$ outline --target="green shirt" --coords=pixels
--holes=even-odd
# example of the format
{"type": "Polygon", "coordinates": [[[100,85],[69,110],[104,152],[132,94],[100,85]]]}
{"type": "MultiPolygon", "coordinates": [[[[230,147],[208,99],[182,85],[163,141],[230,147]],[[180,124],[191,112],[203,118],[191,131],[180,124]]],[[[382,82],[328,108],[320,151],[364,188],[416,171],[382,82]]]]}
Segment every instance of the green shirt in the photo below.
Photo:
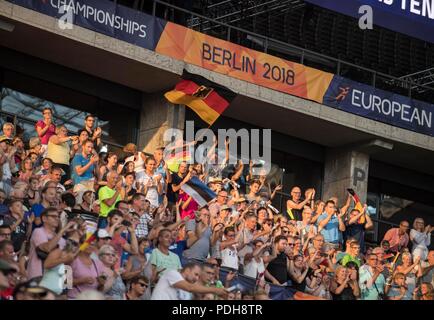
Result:
{"type": "Polygon", "coordinates": [[[104,201],[105,200],[112,198],[116,192],[116,190],[112,189],[107,186],[105,186],[101,188],[100,189],[98,193],[98,197],[100,201],[100,216],[105,217],[107,217],[108,213],[115,208],[116,203],[120,201],[121,200],[121,196],[119,194],[115,202],[110,207],[105,204],[104,201]]]}
{"type": "Polygon", "coordinates": [[[351,261],[355,263],[360,269],[361,264],[361,260],[356,257],[352,257],[350,254],[346,254],[342,259],[341,264],[344,266],[346,266],[347,263],[351,261]]]}
{"type": "Polygon", "coordinates": [[[170,251],[168,255],[167,255],[163,253],[157,248],[155,248],[152,252],[150,259],[152,265],[156,266],[157,271],[162,271],[160,270],[166,269],[163,273],[166,271],[171,270],[178,270],[182,269],[182,267],[178,255],[170,251]]]}

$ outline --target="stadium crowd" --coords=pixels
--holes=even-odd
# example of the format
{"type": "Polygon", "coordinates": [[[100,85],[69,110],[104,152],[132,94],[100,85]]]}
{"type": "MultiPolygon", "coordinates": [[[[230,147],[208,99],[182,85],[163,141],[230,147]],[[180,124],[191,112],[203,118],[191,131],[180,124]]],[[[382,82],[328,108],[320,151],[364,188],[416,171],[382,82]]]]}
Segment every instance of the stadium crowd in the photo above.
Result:
{"type": "Polygon", "coordinates": [[[0,143],[0,299],[9,300],[81,299],[134,300],[164,299],[185,300],[197,299],[260,300],[275,298],[272,293],[277,288],[288,288],[294,293],[289,299],[366,300],[433,300],[434,251],[429,251],[432,227],[419,218],[409,221],[401,221],[399,227],[389,229],[378,247],[368,247],[364,241],[365,231],[374,227],[366,205],[357,207],[351,194],[347,199],[320,199],[313,187],[303,191],[294,185],[285,211],[280,213],[270,203],[283,186],[272,185],[265,174],[253,170],[255,163],[228,165],[229,140],[225,142],[227,155],[219,162],[217,152],[211,152],[203,163],[186,164],[182,157],[164,161],[165,147],[158,148],[150,155],[140,152],[132,142],[123,147],[123,154],[100,152],[102,129],[94,126],[95,116],[87,115],[81,131],[71,136],[64,125],[54,125],[52,109],[44,108],[41,120],[35,124],[35,136],[26,141],[15,135],[14,124],[4,123],[0,143]],[[194,178],[215,193],[215,197],[204,206],[199,205],[196,196],[186,188],[194,178]],[[251,279],[251,287],[239,279],[251,279]]]}

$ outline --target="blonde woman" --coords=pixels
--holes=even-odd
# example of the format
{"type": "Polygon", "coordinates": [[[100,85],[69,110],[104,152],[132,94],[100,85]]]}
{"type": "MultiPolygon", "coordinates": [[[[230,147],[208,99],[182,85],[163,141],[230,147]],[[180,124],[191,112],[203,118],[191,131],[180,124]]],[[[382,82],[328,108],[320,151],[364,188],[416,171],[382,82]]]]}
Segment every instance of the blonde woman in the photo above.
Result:
{"type": "Polygon", "coordinates": [[[343,266],[339,265],[336,269],[335,273],[335,277],[331,281],[330,290],[334,301],[335,300],[355,300],[360,294],[360,290],[358,285],[357,276],[357,270],[350,270],[343,266]]]}
{"type": "Polygon", "coordinates": [[[419,256],[414,256],[414,262],[411,254],[407,252],[402,254],[402,264],[396,267],[395,274],[399,273],[403,273],[406,277],[406,285],[408,288],[408,292],[411,294],[416,286],[417,278],[422,277],[422,269],[420,265],[420,261],[421,261],[419,256]]]}
{"type": "Polygon", "coordinates": [[[63,184],[69,178],[70,174],[70,160],[74,155],[71,150],[70,146],[68,143],[69,141],[73,141],[73,143],[78,143],[78,137],[74,136],[68,136],[68,132],[67,128],[63,124],[55,129],[55,135],[51,136],[48,142],[47,153],[47,158],[51,159],[53,162],[55,164],[62,168],[65,173],[62,177],[61,183],[63,184]]]}
{"type": "Polygon", "coordinates": [[[425,221],[421,218],[416,218],[413,224],[413,228],[410,232],[410,239],[413,244],[413,251],[412,253],[414,258],[419,257],[423,261],[427,259],[428,252],[428,248],[430,245],[431,237],[431,233],[433,229],[430,225],[425,226],[425,221]]]}

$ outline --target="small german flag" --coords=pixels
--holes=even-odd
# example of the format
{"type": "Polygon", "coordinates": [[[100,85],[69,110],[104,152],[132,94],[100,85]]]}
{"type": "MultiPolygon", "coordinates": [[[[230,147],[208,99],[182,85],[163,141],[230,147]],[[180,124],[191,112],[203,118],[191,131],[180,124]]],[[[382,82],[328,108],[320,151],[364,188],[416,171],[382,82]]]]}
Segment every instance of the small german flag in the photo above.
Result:
{"type": "MultiPolygon", "coordinates": [[[[348,192],[352,197],[355,203],[355,205],[354,209],[359,210],[357,211],[362,212],[364,209],[359,197],[358,196],[353,189],[347,189],[348,192]]],[[[364,215],[360,217],[359,222],[360,223],[365,223],[366,220],[364,215]]]]}
{"type": "Polygon", "coordinates": [[[190,107],[193,111],[197,113],[200,118],[210,125],[212,125],[230,104],[232,100],[236,97],[236,94],[227,88],[198,75],[190,73],[185,70],[184,69],[181,81],[175,86],[174,90],[168,92],[164,95],[168,101],[174,104],[181,104],[190,107]]]}

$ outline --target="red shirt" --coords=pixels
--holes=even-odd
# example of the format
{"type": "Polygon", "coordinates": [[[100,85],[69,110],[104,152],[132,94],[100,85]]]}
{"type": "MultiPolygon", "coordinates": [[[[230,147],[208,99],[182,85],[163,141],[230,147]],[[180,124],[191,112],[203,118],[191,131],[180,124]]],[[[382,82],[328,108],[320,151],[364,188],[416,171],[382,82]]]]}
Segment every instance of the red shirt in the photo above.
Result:
{"type": "MultiPolygon", "coordinates": [[[[56,127],[54,124],[50,124],[49,128],[45,133],[44,135],[40,136],[39,137],[41,141],[41,144],[47,145],[49,140],[51,136],[55,134],[56,127]]],[[[38,120],[35,126],[36,128],[39,127],[43,129],[47,126],[43,120],[38,120]]]]}

